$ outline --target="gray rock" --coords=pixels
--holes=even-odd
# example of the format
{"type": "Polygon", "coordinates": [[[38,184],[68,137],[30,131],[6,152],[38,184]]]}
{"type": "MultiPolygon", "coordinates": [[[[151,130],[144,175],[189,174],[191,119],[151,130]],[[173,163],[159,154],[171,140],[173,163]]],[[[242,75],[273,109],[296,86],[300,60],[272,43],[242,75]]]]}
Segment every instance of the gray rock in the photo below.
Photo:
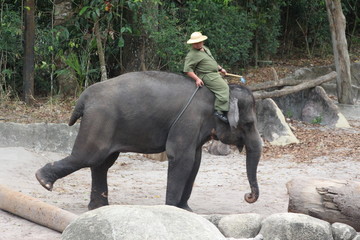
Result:
{"type": "Polygon", "coordinates": [[[230,146],[225,144],[220,141],[215,141],[214,139],[209,145],[208,150],[210,154],[214,155],[225,156],[231,153],[231,151],[230,146]]]}
{"type": "Polygon", "coordinates": [[[350,127],[350,126],[346,119],[340,112],[338,108],[328,96],[322,87],[318,86],[311,89],[306,89],[302,91],[276,98],[274,100],[285,116],[294,119],[311,123],[317,123],[334,127],[350,127]]]}
{"type": "Polygon", "coordinates": [[[252,238],[225,238],[228,240],[264,240],[263,236],[260,234],[259,233],[256,237],[252,238]]]}
{"type": "Polygon", "coordinates": [[[352,240],[356,235],[357,234],[355,229],[352,227],[346,224],[340,223],[333,223],[331,226],[332,231],[334,240],[352,240]]]}
{"type": "Polygon", "coordinates": [[[220,221],[224,216],[225,215],[217,214],[214,214],[210,215],[203,215],[204,219],[205,218],[212,223],[213,223],[217,228],[220,221]]]}
{"type": "Polygon", "coordinates": [[[220,240],[225,238],[215,226],[203,217],[187,211],[175,207],[163,205],[161,206],[125,206],[113,205],[104,207],[84,213],[76,220],[69,225],[64,231],[62,235],[62,240],[142,240],[146,239],[157,240],[181,240],[185,239],[220,240]]]}
{"type": "Polygon", "coordinates": [[[351,240],[360,240],[360,233],[359,233],[351,240]]]}
{"type": "Polygon", "coordinates": [[[257,126],[260,133],[264,139],[268,141],[273,145],[285,145],[293,143],[299,143],[299,140],[295,137],[286,121],[284,116],[280,109],[279,109],[277,105],[272,99],[268,98],[269,99],[259,100],[256,102],[257,118],[258,119],[257,126]]]}
{"type": "Polygon", "coordinates": [[[330,224],[322,220],[311,217],[303,214],[287,213],[280,213],[271,215],[262,221],[262,226],[260,232],[264,237],[264,239],[270,240],[274,239],[279,240],[333,240],[330,224]]]}
{"type": "Polygon", "coordinates": [[[302,110],[302,121],[308,122],[312,122],[318,118],[320,118],[320,124],[324,125],[328,125],[338,127],[351,127],[347,121],[340,112],[338,108],[327,95],[324,89],[318,86],[310,90],[306,101],[304,106],[302,110]]]}
{"type": "Polygon", "coordinates": [[[261,215],[249,213],[250,214],[236,214],[224,216],[219,222],[218,226],[219,230],[223,233],[225,237],[242,238],[254,238],[259,232],[261,227],[261,223],[262,219],[261,215]]]}

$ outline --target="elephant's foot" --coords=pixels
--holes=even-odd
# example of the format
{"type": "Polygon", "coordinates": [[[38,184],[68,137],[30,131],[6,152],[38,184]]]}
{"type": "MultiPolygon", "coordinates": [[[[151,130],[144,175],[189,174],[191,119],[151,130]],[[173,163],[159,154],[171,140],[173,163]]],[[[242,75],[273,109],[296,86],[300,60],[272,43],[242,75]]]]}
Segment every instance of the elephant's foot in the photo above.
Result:
{"type": "Polygon", "coordinates": [[[35,175],[36,177],[36,178],[43,187],[49,191],[52,191],[53,187],[53,184],[55,181],[45,173],[44,168],[42,168],[38,170],[35,175]]]}
{"type": "Polygon", "coordinates": [[[95,197],[91,197],[90,203],[88,205],[88,209],[91,210],[105,206],[109,205],[107,194],[108,193],[102,193],[101,196],[95,197]]]}

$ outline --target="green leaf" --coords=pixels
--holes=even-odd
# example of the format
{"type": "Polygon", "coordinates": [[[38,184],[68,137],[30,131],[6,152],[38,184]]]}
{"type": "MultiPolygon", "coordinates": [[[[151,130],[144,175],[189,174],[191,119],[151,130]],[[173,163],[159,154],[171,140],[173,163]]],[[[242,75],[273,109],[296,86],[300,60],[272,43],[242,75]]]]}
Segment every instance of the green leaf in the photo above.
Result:
{"type": "Polygon", "coordinates": [[[124,47],[125,43],[123,36],[122,38],[121,36],[118,42],[118,45],[120,48],[124,47]]]}
{"type": "Polygon", "coordinates": [[[121,27],[121,31],[120,29],[121,33],[122,33],[129,32],[127,33],[132,33],[132,29],[129,27],[121,27]]]}
{"type": "Polygon", "coordinates": [[[89,7],[90,6],[86,6],[82,8],[79,13],[80,17],[89,7]]]}
{"type": "Polygon", "coordinates": [[[98,17],[96,13],[97,12],[92,12],[92,18],[95,23],[97,21],[98,17]]]}
{"type": "Polygon", "coordinates": [[[101,9],[97,8],[95,10],[97,16],[100,17],[100,10],[101,9]]]}

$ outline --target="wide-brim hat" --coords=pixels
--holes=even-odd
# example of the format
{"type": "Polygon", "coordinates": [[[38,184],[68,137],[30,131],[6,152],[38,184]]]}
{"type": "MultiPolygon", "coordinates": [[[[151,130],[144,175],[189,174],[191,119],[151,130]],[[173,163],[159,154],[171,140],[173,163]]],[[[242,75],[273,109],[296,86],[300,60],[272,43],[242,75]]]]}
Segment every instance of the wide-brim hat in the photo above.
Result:
{"type": "Polygon", "coordinates": [[[191,38],[187,41],[187,45],[188,44],[198,43],[203,41],[207,39],[208,37],[204,35],[203,36],[201,32],[193,32],[190,37],[191,38]]]}

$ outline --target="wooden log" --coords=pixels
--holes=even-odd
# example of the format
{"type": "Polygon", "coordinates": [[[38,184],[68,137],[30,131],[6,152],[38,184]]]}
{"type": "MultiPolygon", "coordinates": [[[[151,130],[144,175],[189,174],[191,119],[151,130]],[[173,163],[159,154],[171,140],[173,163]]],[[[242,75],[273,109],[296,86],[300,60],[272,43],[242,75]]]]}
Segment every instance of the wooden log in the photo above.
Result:
{"type": "Polygon", "coordinates": [[[278,97],[286,95],[300,91],[306,89],[315,87],[329,81],[333,80],[336,76],[337,75],[335,71],[333,71],[323,76],[317,78],[313,80],[309,80],[301,82],[301,83],[294,86],[285,88],[280,90],[277,90],[269,92],[253,92],[255,99],[262,99],[267,98],[278,97]]]}
{"type": "Polygon", "coordinates": [[[360,232],[360,182],[319,178],[297,178],[288,182],[286,186],[287,186],[289,198],[288,212],[301,213],[327,221],[331,223],[338,222],[348,224],[360,232]]]}
{"type": "Polygon", "coordinates": [[[287,86],[292,86],[297,85],[303,81],[296,80],[292,78],[284,78],[282,79],[276,79],[278,80],[264,82],[250,85],[248,87],[253,91],[265,90],[266,89],[278,87],[287,86]]]}
{"type": "Polygon", "coordinates": [[[31,221],[59,232],[63,232],[67,225],[78,217],[77,215],[59,208],[43,202],[37,199],[23,194],[12,190],[4,186],[0,185],[0,209],[1,209],[31,221]]]}

